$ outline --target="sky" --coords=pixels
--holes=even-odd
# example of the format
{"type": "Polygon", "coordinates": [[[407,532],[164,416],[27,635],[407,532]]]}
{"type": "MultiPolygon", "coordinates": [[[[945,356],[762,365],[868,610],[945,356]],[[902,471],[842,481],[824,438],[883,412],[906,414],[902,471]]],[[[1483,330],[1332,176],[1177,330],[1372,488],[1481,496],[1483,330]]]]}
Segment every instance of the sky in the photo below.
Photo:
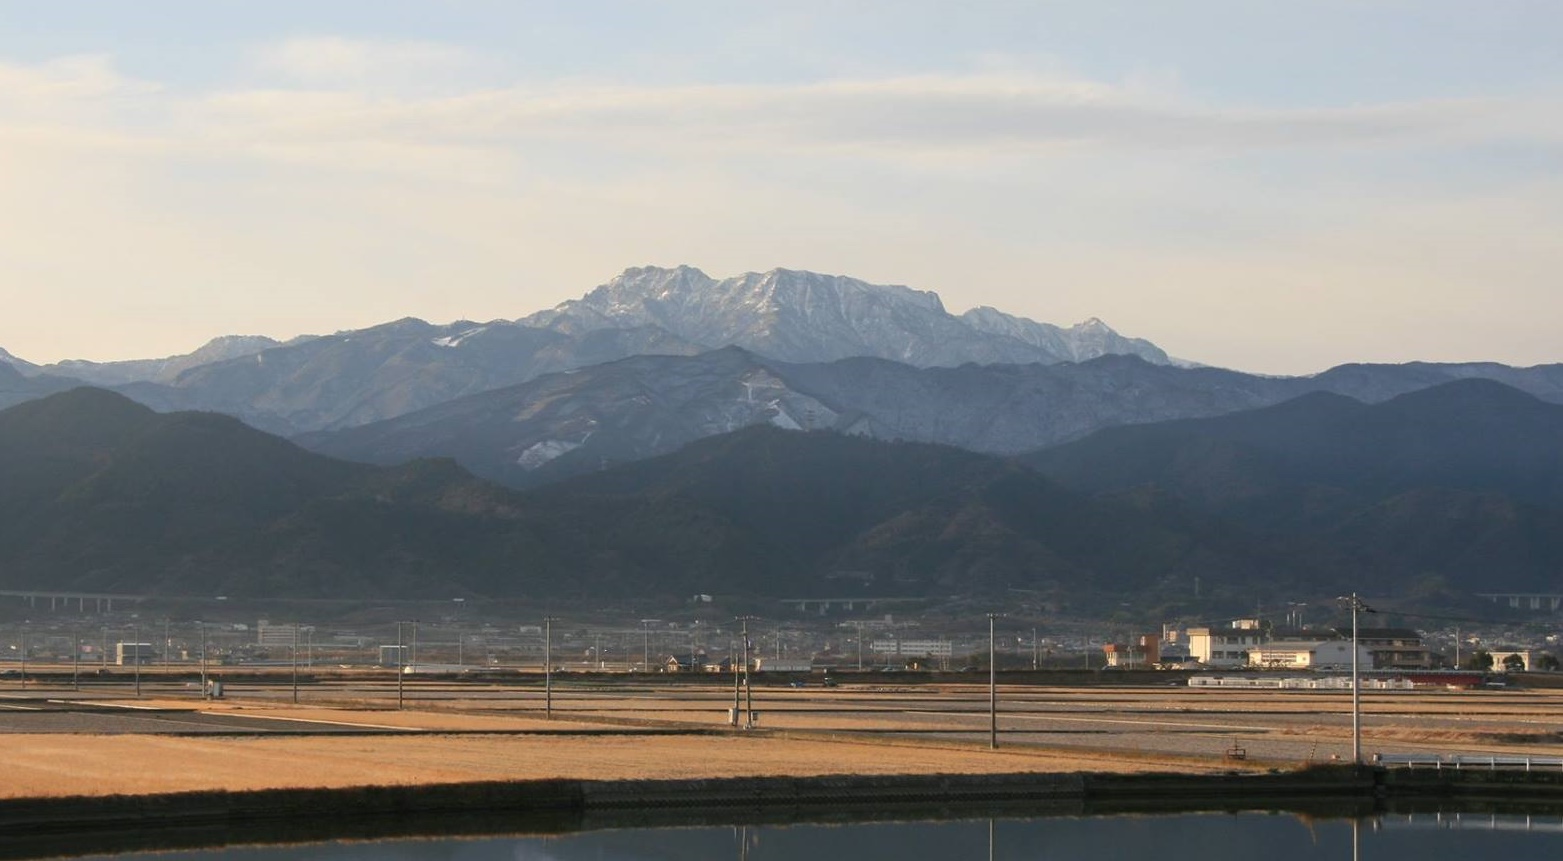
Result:
{"type": "Polygon", "coordinates": [[[581,295],[630,266],[691,264],[718,278],[784,266],[934,290],[954,313],[980,304],[1063,326],[1094,317],[1189,360],[1263,373],[1302,374],[1350,361],[1495,361],[1523,365],[1563,361],[1563,4],[1550,0],[1196,0],[977,2],[640,2],[175,0],[0,0],[0,348],[32,362],[145,358],[183,353],[220,334],[320,335],[411,316],[433,321],[513,319],[581,295]]]}

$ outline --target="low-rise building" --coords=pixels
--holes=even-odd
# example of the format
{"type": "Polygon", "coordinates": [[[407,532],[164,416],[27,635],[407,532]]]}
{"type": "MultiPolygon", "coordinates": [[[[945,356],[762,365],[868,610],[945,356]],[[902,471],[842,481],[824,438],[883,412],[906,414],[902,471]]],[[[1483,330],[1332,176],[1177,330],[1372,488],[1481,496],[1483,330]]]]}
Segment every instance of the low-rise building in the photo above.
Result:
{"type": "Polygon", "coordinates": [[[1529,672],[1537,668],[1541,653],[1528,649],[1495,649],[1489,652],[1493,660],[1492,669],[1499,672],[1519,671],[1524,672],[1529,672]]]}
{"type": "MultiPolygon", "coordinates": [[[[1249,666],[1270,669],[1307,669],[1311,670],[1328,669],[1332,670],[1349,669],[1352,665],[1352,650],[1350,641],[1332,640],[1313,640],[1309,641],[1281,641],[1261,644],[1250,649],[1249,666]]],[[[1373,655],[1366,647],[1359,645],[1357,649],[1358,668],[1364,670],[1374,669],[1373,655]]]]}
{"type": "Polygon", "coordinates": [[[755,663],[755,670],[762,672],[810,672],[814,669],[812,660],[806,659],[788,659],[756,658],[755,663]]]}
{"type": "Polygon", "coordinates": [[[117,665],[146,665],[154,662],[155,654],[151,643],[144,643],[118,642],[115,655],[117,665]]]}
{"type": "MultiPolygon", "coordinates": [[[[1372,653],[1375,665],[1378,669],[1431,669],[1434,665],[1434,659],[1420,632],[1411,629],[1397,628],[1358,628],[1357,642],[1372,653]]],[[[1336,638],[1350,641],[1352,634],[1351,627],[1333,628],[1336,638]]]]}

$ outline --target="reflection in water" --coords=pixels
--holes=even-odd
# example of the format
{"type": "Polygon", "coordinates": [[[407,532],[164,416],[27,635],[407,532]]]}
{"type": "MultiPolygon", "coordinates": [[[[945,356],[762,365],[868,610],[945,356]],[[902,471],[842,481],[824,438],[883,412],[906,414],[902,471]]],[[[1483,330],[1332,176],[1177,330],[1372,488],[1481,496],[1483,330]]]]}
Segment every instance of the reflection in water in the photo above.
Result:
{"type": "Polygon", "coordinates": [[[899,861],[928,858],[1005,861],[1078,861],[1139,857],[1161,861],[1209,861],[1226,858],[1271,861],[1318,859],[1365,861],[1448,861],[1497,856],[1509,861],[1556,858],[1563,854],[1563,818],[1547,817],[1439,814],[1391,815],[1365,820],[1314,820],[1282,814],[1246,813],[982,820],[831,825],[815,824],[612,830],[544,837],[464,838],[324,843],[299,846],[231,848],[217,851],[113,856],[117,861],[193,861],[216,858],[266,861],[389,859],[393,861],[659,861],[736,858],[740,861],[815,861],[845,857],[857,861],[899,861]]]}

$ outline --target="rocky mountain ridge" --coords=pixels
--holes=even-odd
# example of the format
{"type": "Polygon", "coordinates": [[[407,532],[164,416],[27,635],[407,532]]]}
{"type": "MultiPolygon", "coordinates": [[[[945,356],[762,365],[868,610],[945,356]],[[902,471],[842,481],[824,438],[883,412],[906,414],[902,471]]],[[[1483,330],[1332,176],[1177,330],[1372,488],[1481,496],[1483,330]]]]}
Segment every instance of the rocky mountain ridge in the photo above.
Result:
{"type": "Polygon", "coordinates": [[[718,280],[691,266],[632,268],[583,297],[522,319],[525,324],[575,333],[606,328],[656,326],[710,350],[733,345],[779,361],[819,362],[851,357],[877,357],[917,366],[1078,361],[1110,353],[1135,354],[1155,363],[1169,363],[1167,354],[1145,340],[1123,338],[1097,319],[1066,330],[983,307],[959,317],[949,314],[937,294],[894,285],[875,285],[852,278],[781,269],[718,280]]]}

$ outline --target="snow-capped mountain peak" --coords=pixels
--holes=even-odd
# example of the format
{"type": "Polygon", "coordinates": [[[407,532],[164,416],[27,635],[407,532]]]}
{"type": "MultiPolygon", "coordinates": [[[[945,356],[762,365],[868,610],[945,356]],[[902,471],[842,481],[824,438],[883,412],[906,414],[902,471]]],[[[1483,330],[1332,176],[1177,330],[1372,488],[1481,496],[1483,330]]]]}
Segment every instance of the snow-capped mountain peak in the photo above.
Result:
{"type": "Polygon", "coordinates": [[[717,280],[693,267],[634,267],[582,297],[524,319],[522,323],[576,335],[597,329],[654,326],[709,349],[733,345],[784,361],[814,362],[861,356],[879,357],[921,366],[1075,361],[1114,351],[1114,345],[1158,363],[1167,359],[1154,345],[1121,338],[1104,325],[1066,330],[983,308],[959,318],[948,313],[937,293],[896,285],[877,285],[849,277],[780,268],[717,280]]]}

